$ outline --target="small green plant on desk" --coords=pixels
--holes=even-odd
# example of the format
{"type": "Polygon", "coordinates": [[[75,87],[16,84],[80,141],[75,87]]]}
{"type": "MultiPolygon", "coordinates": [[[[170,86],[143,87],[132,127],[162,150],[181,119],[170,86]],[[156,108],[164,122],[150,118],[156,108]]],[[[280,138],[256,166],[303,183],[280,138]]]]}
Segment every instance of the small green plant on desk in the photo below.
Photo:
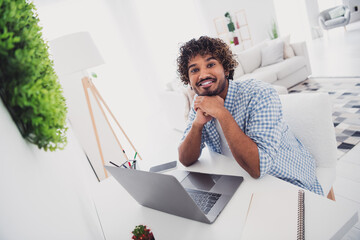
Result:
{"type": "Polygon", "coordinates": [[[132,233],[133,233],[132,239],[137,240],[155,240],[153,234],[150,229],[149,229],[144,225],[139,225],[137,226],[136,226],[132,233]]]}

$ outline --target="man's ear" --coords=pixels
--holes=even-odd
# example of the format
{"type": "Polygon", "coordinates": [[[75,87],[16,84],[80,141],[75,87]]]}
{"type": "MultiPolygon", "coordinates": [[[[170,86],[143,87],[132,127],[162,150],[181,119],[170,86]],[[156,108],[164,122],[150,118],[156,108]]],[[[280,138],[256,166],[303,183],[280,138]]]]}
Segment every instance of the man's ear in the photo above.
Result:
{"type": "Polygon", "coordinates": [[[228,79],[232,79],[233,81],[234,71],[235,70],[230,70],[228,75],[228,79]]]}
{"type": "Polygon", "coordinates": [[[229,79],[229,76],[230,72],[228,71],[226,71],[224,72],[226,79],[229,79]]]}

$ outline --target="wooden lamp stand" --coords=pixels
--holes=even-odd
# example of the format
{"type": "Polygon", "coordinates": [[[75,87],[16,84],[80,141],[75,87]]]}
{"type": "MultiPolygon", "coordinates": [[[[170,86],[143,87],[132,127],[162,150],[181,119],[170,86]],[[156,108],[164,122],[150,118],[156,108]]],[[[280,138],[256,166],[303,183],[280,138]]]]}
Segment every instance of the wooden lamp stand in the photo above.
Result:
{"type": "Polygon", "coordinates": [[[108,176],[108,174],[104,166],[105,166],[105,162],[102,149],[100,140],[95,120],[94,115],[91,104],[88,90],[91,90],[90,91],[94,97],[100,109],[102,114],[111,130],[111,131],[115,138],[126,160],[130,160],[129,159],[126,154],[109,121],[109,120],[106,115],[102,106],[102,104],[103,104],[108,112],[115,122],[133,149],[137,154],[137,155],[141,161],[142,159],[141,157],[119,123],[116,119],[103,99],[90,78],[88,77],[84,77],[83,79],[82,77],[82,82],[86,98],[86,100],[91,118],[92,124],[96,139],[104,171],[106,179],[108,176]]]}

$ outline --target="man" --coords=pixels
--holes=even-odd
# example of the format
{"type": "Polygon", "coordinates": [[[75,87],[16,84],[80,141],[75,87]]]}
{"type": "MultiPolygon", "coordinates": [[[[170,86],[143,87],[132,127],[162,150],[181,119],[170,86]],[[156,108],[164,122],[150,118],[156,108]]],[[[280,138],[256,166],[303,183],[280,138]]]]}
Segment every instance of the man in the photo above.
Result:
{"type": "Polygon", "coordinates": [[[197,161],[205,144],[213,151],[232,157],[237,161],[239,165],[255,179],[269,174],[319,194],[323,195],[322,189],[316,178],[315,163],[313,158],[303,145],[290,131],[282,116],[282,109],[278,94],[271,85],[254,79],[238,82],[231,81],[235,68],[238,64],[229,48],[222,40],[203,36],[197,40],[193,39],[183,45],[180,49],[180,55],[177,60],[180,77],[184,84],[189,84],[196,94],[189,116],[189,121],[182,142],[179,147],[179,161],[187,167],[197,161]]]}

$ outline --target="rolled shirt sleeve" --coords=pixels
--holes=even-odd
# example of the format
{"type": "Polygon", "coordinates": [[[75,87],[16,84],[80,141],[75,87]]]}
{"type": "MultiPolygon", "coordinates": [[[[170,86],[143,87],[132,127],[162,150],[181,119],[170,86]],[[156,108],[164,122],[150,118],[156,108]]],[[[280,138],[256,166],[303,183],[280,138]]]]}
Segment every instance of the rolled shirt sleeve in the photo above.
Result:
{"type": "MultiPolygon", "coordinates": [[[[196,112],[193,107],[193,103],[192,102],[192,106],[189,113],[188,119],[186,124],[186,128],[184,132],[181,140],[180,143],[181,144],[184,140],[188,134],[192,127],[193,121],[194,121],[196,116],[196,112]]],[[[204,128],[202,131],[201,141],[200,150],[202,150],[205,146],[205,139],[204,139],[207,133],[206,132],[204,128]]],[[[195,95],[195,97],[194,100],[196,97],[195,95]]]]}
{"type": "Polygon", "coordinates": [[[281,103],[278,95],[272,87],[267,87],[269,88],[261,89],[256,94],[254,93],[248,107],[249,112],[247,121],[246,134],[248,136],[257,144],[259,154],[260,168],[260,178],[268,173],[273,165],[277,155],[281,139],[283,124],[281,103]]]}

